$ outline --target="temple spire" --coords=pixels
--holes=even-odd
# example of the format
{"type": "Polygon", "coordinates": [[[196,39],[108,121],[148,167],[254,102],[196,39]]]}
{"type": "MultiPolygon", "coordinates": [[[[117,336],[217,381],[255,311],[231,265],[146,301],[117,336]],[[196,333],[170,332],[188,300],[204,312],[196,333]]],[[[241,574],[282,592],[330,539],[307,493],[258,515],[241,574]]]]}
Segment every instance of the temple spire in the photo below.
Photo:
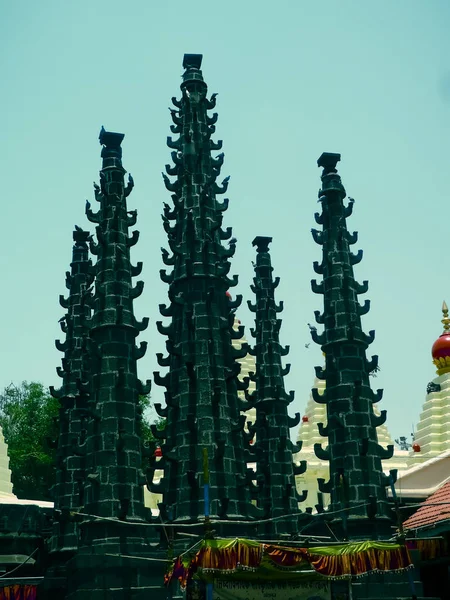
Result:
{"type": "Polygon", "coordinates": [[[87,412],[89,400],[89,359],[86,349],[89,327],[91,295],[89,289],[93,281],[93,271],[88,248],[89,233],[76,226],[73,235],[74,244],[72,254],[71,271],[66,273],[66,286],[69,291],[68,298],[60,297],[60,302],[67,312],[59,322],[65,337],[64,343],[56,341],[57,348],[64,352],[62,367],[56,370],[63,380],[62,387],[58,390],[50,388],[52,395],[60,400],[59,419],[59,434],[57,442],[57,463],[56,480],[53,490],[55,517],[50,545],[50,551],[53,563],[63,563],[78,549],[78,535],[75,522],[69,516],[70,511],[79,510],[84,506],[84,491],[85,463],[83,452],[78,450],[84,446],[87,426],[87,412]]]}
{"type": "Polygon", "coordinates": [[[102,597],[110,593],[109,576],[114,572],[118,598],[125,600],[133,595],[132,590],[139,588],[148,593],[148,569],[142,558],[152,553],[158,536],[155,528],[146,526],[151,515],[144,505],[143,488],[145,478],[142,468],[142,451],[140,434],[141,414],[139,394],[148,391],[137,378],[137,360],[145,354],[146,342],[136,346],[136,336],[148,326],[148,318],[139,323],[134,316],[133,301],[142,293],[143,283],[138,281],[133,287],[132,277],[140,272],[140,265],[133,267],[130,261],[130,249],[137,241],[139,234],[136,230],[129,236],[129,226],[136,222],[136,214],[127,210],[127,198],[134,185],[130,175],[125,186],[121,144],[125,135],[106,131],[103,127],[99,139],[102,146],[102,166],[99,186],[95,185],[95,196],[100,205],[99,211],[94,213],[87,202],[86,211],[88,219],[96,224],[96,241],[90,240],[91,252],[98,258],[95,267],[95,290],[88,348],[91,367],[91,394],[88,409],[88,431],[84,449],[86,467],[84,517],[80,523],[80,549],[69,566],[70,588],[74,589],[73,600],[102,597]],[[83,578],[75,576],[83,570],[83,578]],[[117,556],[127,556],[118,562],[117,556]]]}
{"type": "Polygon", "coordinates": [[[323,283],[312,282],[313,291],[324,296],[324,311],[315,313],[317,322],[325,327],[320,335],[315,327],[310,328],[313,340],[321,346],[326,358],[326,368],[316,367],[317,378],[326,380],[326,390],[321,396],[313,389],[313,398],[318,402],[326,404],[328,425],[319,424],[319,432],[328,439],[327,448],[315,443],[316,456],[322,460],[330,460],[330,481],[319,480],[319,491],[331,494],[331,511],[342,510],[344,530],[354,525],[356,534],[362,535],[365,528],[369,536],[389,532],[390,516],[385,487],[390,479],[383,474],[381,460],[393,456],[393,445],[385,449],[378,444],[376,428],[385,421],[386,413],[376,416],[372,404],[381,398],[381,389],[375,394],[371,389],[369,375],[378,369],[378,356],[366,359],[366,350],[374,338],[374,330],[365,335],[361,326],[361,316],[368,312],[370,305],[368,300],[361,306],[357,299],[358,294],[367,292],[367,280],[361,285],[354,280],[353,266],[362,259],[362,250],[355,254],[350,252],[350,245],[356,242],[358,233],[349,234],[345,220],[352,213],[353,199],[345,207],[343,201],[346,194],[336,167],[340,154],[323,153],[317,163],[323,168],[321,189],[319,195],[323,213],[315,215],[316,221],[323,226],[323,231],[312,230],[313,237],[323,250],[322,264],[314,263],[314,270],[323,276],[323,283]],[[360,521],[365,514],[371,518],[360,521]]]}
{"type": "Polygon", "coordinates": [[[241,337],[242,332],[233,330],[234,312],[243,299],[239,296],[233,301],[226,294],[229,287],[237,284],[237,276],[229,280],[230,260],[237,247],[230,228],[222,229],[223,212],[228,207],[228,200],[218,201],[216,196],[227,191],[229,176],[220,185],[216,183],[223,163],[223,153],[213,158],[210,152],[221,148],[222,143],[211,140],[218,114],[207,114],[215,105],[215,95],[207,99],[207,86],[200,71],[202,55],[184,55],[184,69],[180,100],[172,99],[175,109],[170,111],[174,124],[170,129],[178,135],[177,139],[167,138],[174,165],[166,165],[167,174],[176,178],[172,181],[164,174],[165,186],[172,192],[173,208],[164,205],[163,222],[172,254],[163,249],[163,261],[172,271],[161,270],[161,279],[169,285],[169,306],[160,305],[161,315],[170,318],[170,324],[157,323],[159,331],[167,336],[167,356],[158,355],[159,364],[170,368],[165,376],[155,373],[155,383],[166,388],[166,408],[157,406],[160,415],[168,417],[164,432],[154,432],[165,442],[162,446],[162,458],[157,467],[164,469],[164,477],[158,485],[149,481],[150,491],[163,494],[163,502],[160,506],[164,519],[172,519],[180,523],[202,518],[205,513],[203,493],[203,457],[206,449],[209,467],[210,511],[212,518],[242,519],[257,511],[251,504],[246,465],[252,458],[244,430],[245,417],[240,416],[241,403],[237,391],[246,388],[248,382],[238,382],[240,367],[236,360],[247,354],[247,345],[233,349],[232,338],[241,337]],[[228,246],[222,246],[222,240],[228,240],[228,246]]]}
{"type": "Polygon", "coordinates": [[[306,492],[301,497],[297,494],[294,475],[299,475],[306,470],[306,461],[298,467],[294,467],[292,454],[300,451],[300,447],[291,443],[289,429],[298,425],[300,418],[299,412],[293,419],[288,416],[287,406],[294,398],[293,391],[289,394],[285,393],[284,376],[290,371],[290,365],[282,366],[282,356],[287,355],[289,347],[282,348],[278,338],[282,319],[277,318],[283,309],[283,303],[275,304],[274,291],[280,279],[273,280],[269,245],[273,238],[258,236],[252,241],[257,251],[254,284],[252,288],[256,297],[255,305],[248,301],[249,309],[255,313],[255,346],[251,353],[256,357],[255,392],[256,421],[251,431],[256,433],[255,445],[257,460],[256,478],[257,488],[254,495],[258,506],[264,510],[264,516],[267,520],[289,514],[287,519],[270,521],[262,527],[262,533],[268,535],[292,534],[297,531],[298,502],[306,500],[306,492]]]}
{"type": "Polygon", "coordinates": [[[96,231],[97,243],[91,242],[91,250],[98,256],[95,267],[96,283],[94,309],[90,331],[90,349],[93,366],[92,381],[92,407],[97,418],[92,419],[88,449],[90,474],[87,485],[86,509],[91,513],[113,518],[122,517],[144,519],[143,484],[139,430],[139,395],[138,390],[141,385],[137,377],[137,360],[145,354],[146,345],[143,341],[138,348],[134,342],[140,331],[146,328],[148,319],[139,324],[134,316],[133,301],[142,293],[143,283],[139,281],[133,288],[132,279],[133,268],[130,261],[130,247],[135,244],[140,234],[136,230],[130,237],[128,232],[130,216],[127,211],[127,198],[133,186],[133,179],[129,177],[128,186],[124,184],[124,170],[121,159],[123,134],[104,131],[102,127],[99,139],[102,146],[103,165],[100,174],[100,187],[96,189],[96,198],[100,204],[100,211],[94,215],[87,206],[88,219],[97,223],[96,231]],[[99,481],[111,482],[102,486],[99,481]],[[112,486],[114,480],[121,485],[112,486]]]}

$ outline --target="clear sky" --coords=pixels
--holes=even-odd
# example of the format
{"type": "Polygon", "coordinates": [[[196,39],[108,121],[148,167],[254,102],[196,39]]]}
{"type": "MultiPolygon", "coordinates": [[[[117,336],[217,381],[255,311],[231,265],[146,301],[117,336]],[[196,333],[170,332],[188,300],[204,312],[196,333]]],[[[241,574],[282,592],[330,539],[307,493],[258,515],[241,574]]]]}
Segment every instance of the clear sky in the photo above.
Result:
{"type": "MultiPolygon", "coordinates": [[[[347,221],[350,231],[358,230],[365,258],[355,269],[358,280],[369,279],[372,310],[363,318],[364,330],[376,329],[376,340],[369,350],[380,357],[381,373],[373,382],[386,390],[382,408],[388,409],[388,425],[394,435],[408,434],[419,416],[427,383],[435,376],[430,354],[431,343],[441,333],[440,308],[444,297],[450,302],[449,239],[450,6],[448,0],[259,1],[101,0],[24,0],[16,2],[0,0],[0,128],[1,208],[0,263],[0,387],[26,379],[59,385],[55,370],[62,356],[54,347],[54,338],[62,336],[57,323],[64,311],[57,302],[70,261],[73,224],[89,227],[84,215],[85,198],[93,199],[92,184],[100,167],[99,127],[127,134],[123,143],[124,165],[137,183],[129,204],[138,210],[141,239],[133,249],[133,259],[144,261],[145,291],[135,306],[137,317],[150,316],[151,326],[139,338],[149,340],[148,355],[140,361],[140,376],[148,379],[156,368],[155,352],[164,352],[165,339],[155,330],[159,304],[167,300],[167,286],[159,281],[160,247],[167,245],[160,217],[163,201],[171,202],[160,175],[171,154],[164,141],[170,133],[169,99],[178,94],[183,53],[203,53],[203,73],[211,92],[219,92],[217,137],[224,140],[224,176],[230,174],[230,209],[225,213],[224,226],[232,226],[239,243],[231,272],[241,275],[237,291],[250,300],[252,241],[256,235],[273,235],[272,254],[276,274],[282,278],[277,297],[285,301],[281,341],[291,346],[292,371],[285,383],[297,392],[292,411],[304,409],[313,380],[313,366],[321,363],[321,350],[310,341],[308,327],[323,298],[311,293],[312,261],[320,260],[321,250],[311,239],[320,181],[316,160],[323,151],[341,152],[340,172],[348,193],[355,198],[354,216],[347,221]]],[[[247,327],[253,326],[253,316],[243,307],[238,316],[247,327]]],[[[153,401],[161,401],[162,389],[154,386],[153,401]]]]}

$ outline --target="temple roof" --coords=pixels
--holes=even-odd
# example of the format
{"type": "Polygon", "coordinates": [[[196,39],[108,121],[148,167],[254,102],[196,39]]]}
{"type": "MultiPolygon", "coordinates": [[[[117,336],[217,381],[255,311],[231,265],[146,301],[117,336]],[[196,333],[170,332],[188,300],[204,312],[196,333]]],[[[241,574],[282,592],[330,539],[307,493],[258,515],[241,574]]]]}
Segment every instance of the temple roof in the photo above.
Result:
{"type": "Polygon", "coordinates": [[[447,480],[437,491],[432,494],[414,514],[405,521],[403,525],[405,529],[419,529],[432,527],[450,519],[450,480],[447,480]]]}
{"type": "Polygon", "coordinates": [[[426,461],[415,465],[399,474],[396,484],[396,489],[397,495],[401,498],[426,498],[435,492],[449,479],[450,467],[450,450],[438,456],[435,456],[426,461]]]}

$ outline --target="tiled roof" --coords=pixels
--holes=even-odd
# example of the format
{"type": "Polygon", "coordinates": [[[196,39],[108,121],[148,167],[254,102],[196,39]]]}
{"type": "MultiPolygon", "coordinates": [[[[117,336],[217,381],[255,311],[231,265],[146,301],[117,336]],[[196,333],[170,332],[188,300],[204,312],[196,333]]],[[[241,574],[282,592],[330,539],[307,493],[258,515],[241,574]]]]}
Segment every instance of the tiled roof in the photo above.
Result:
{"type": "Polygon", "coordinates": [[[444,485],[431,495],[415,513],[405,521],[403,525],[405,529],[415,529],[433,526],[440,522],[445,521],[450,519],[450,481],[447,481],[444,485]]]}

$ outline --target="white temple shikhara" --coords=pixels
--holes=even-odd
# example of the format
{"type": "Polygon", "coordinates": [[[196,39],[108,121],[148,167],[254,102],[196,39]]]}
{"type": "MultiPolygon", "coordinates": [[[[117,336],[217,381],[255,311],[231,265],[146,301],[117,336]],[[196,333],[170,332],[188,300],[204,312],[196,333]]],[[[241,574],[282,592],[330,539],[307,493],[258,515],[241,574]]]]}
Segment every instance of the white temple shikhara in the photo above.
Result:
{"type": "Polygon", "coordinates": [[[437,368],[437,375],[428,385],[426,398],[416,431],[415,442],[419,445],[421,457],[432,458],[450,450],[450,320],[446,303],[444,302],[442,307],[443,317],[442,321],[444,328],[443,332],[435,342],[432,348],[433,362],[437,368]]]}

